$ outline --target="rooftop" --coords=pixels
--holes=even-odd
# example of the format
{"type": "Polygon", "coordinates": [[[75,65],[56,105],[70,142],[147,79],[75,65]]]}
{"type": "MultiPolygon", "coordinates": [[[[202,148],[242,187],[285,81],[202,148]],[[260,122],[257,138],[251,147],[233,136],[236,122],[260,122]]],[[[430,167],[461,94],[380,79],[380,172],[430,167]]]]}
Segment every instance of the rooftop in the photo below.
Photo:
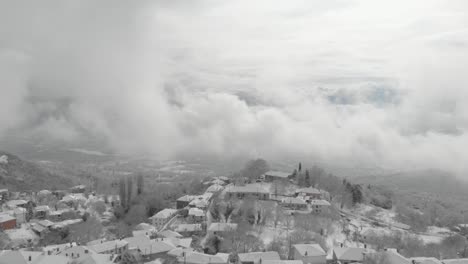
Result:
{"type": "Polygon", "coordinates": [[[11,216],[12,215],[4,214],[0,214],[0,222],[5,222],[13,220],[16,220],[16,218],[11,216]]]}
{"type": "Polygon", "coordinates": [[[201,224],[181,224],[177,226],[176,231],[177,232],[190,232],[201,231],[202,229],[201,224]]]}
{"type": "Polygon", "coordinates": [[[258,263],[261,258],[262,262],[266,260],[280,260],[280,257],[278,253],[274,251],[269,251],[267,252],[258,252],[242,253],[238,254],[239,258],[242,262],[251,262],[258,263]]]}
{"type": "Polygon", "coordinates": [[[328,201],[324,200],[311,200],[310,203],[312,205],[316,205],[329,206],[331,205],[328,201]]]}
{"type": "Polygon", "coordinates": [[[249,185],[241,186],[231,186],[227,188],[226,192],[231,193],[269,193],[269,191],[264,187],[260,185],[256,184],[247,184],[249,185]]]}
{"type": "Polygon", "coordinates": [[[297,244],[293,246],[302,256],[324,256],[328,255],[326,253],[319,244],[297,244]]]}
{"type": "Polygon", "coordinates": [[[97,244],[95,244],[88,247],[98,253],[102,253],[108,251],[118,248],[120,248],[124,247],[128,245],[128,242],[124,240],[114,240],[110,241],[104,242],[97,244]]]}
{"type": "Polygon", "coordinates": [[[314,194],[321,194],[321,191],[317,189],[312,187],[307,187],[309,188],[305,188],[299,189],[295,192],[298,193],[314,194]]]}
{"type": "Polygon", "coordinates": [[[208,231],[216,232],[217,231],[232,231],[237,229],[237,224],[233,223],[211,223],[211,224],[208,229],[208,231]]]}
{"type": "Polygon", "coordinates": [[[282,178],[288,178],[291,174],[292,173],[277,171],[269,171],[264,174],[266,176],[268,176],[282,178]]]}
{"type": "Polygon", "coordinates": [[[178,212],[176,211],[178,210],[174,209],[167,208],[160,211],[151,217],[150,219],[156,218],[165,219],[170,217],[176,213],[178,212]]]}
{"type": "Polygon", "coordinates": [[[292,197],[287,197],[282,200],[283,205],[284,204],[296,204],[303,205],[308,204],[303,200],[298,198],[292,197]]]}
{"type": "Polygon", "coordinates": [[[363,260],[363,256],[365,252],[365,249],[361,248],[360,248],[339,247],[333,249],[334,254],[338,258],[336,259],[341,260],[361,261],[363,260]]]}

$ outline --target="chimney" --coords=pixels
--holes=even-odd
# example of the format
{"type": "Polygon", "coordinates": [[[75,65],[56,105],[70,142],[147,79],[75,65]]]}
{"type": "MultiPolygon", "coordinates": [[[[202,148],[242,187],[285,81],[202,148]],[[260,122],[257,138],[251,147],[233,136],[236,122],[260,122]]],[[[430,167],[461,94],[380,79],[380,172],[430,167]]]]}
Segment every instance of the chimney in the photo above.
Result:
{"type": "Polygon", "coordinates": [[[29,255],[28,260],[28,261],[32,261],[32,259],[31,255],[29,255]]]}

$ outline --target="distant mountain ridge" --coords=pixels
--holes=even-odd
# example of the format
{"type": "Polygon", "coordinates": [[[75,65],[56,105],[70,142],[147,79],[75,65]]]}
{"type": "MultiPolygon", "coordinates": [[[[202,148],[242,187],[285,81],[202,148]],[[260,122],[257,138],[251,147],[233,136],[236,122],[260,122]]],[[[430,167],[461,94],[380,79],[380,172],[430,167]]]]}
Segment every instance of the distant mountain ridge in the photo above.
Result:
{"type": "Polygon", "coordinates": [[[432,169],[426,170],[410,171],[378,176],[365,176],[353,178],[353,182],[363,184],[380,185],[403,191],[432,193],[433,194],[451,196],[463,196],[468,197],[468,182],[462,180],[457,178],[451,173],[440,170],[432,169]]]}
{"type": "Polygon", "coordinates": [[[33,190],[37,191],[43,189],[60,189],[72,187],[75,181],[59,175],[53,174],[40,167],[39,165],[24,160],[15,155],[6,152],[0,151],[0,188],[7,188],[16,191],[33,190]]]}

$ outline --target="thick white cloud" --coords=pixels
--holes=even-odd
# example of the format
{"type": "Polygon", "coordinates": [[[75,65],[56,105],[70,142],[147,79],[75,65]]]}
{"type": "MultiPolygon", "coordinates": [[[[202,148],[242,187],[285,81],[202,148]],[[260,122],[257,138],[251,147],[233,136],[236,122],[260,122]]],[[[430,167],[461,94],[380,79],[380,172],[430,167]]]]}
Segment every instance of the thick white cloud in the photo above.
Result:
{"type": "Polygon", "coordinates": [[[87,137],[96,137],[117,151],[136,153],[156,153],[168,156],[184,153],[192,155],[261,156],[274,159],[304,156],[344,166],[378,166],[393,168],[437,167],[463,173],[467,170],[464,160],[467,156],[468,130],[468,94],[466,72],[468,60],[468,7],[465,1],[381,1],[367,0],[345,1],[246,1],[133,1],[47,0],[37,4],[26,1],[0,1],[0,134],[15,133],[19,130],[60,141],[77,142],[87,137]]]}

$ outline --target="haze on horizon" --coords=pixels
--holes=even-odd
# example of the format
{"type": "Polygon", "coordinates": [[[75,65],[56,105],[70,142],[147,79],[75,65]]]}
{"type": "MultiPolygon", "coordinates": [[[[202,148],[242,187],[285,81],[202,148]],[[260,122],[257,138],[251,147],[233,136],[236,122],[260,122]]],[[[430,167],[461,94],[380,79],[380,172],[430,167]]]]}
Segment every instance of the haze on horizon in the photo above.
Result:
{"type": "Polygon", "coordinates": [[[19,135],[45,141],[78,145],[91,138],[117,153],[155,153],[167,157],[180,154],[234,157],[261,157],[278,160],[292,156],[312,157],[329,163],[402,169],[413,168],[439,168],[463,175],[467,173],[468,141],[468,2],[463,0],[387,1],[364,0],[220,1],[211,0],[189,1],[109,1],[74,0],[14,1],[0,0],[0,137],[19,135]]]}

